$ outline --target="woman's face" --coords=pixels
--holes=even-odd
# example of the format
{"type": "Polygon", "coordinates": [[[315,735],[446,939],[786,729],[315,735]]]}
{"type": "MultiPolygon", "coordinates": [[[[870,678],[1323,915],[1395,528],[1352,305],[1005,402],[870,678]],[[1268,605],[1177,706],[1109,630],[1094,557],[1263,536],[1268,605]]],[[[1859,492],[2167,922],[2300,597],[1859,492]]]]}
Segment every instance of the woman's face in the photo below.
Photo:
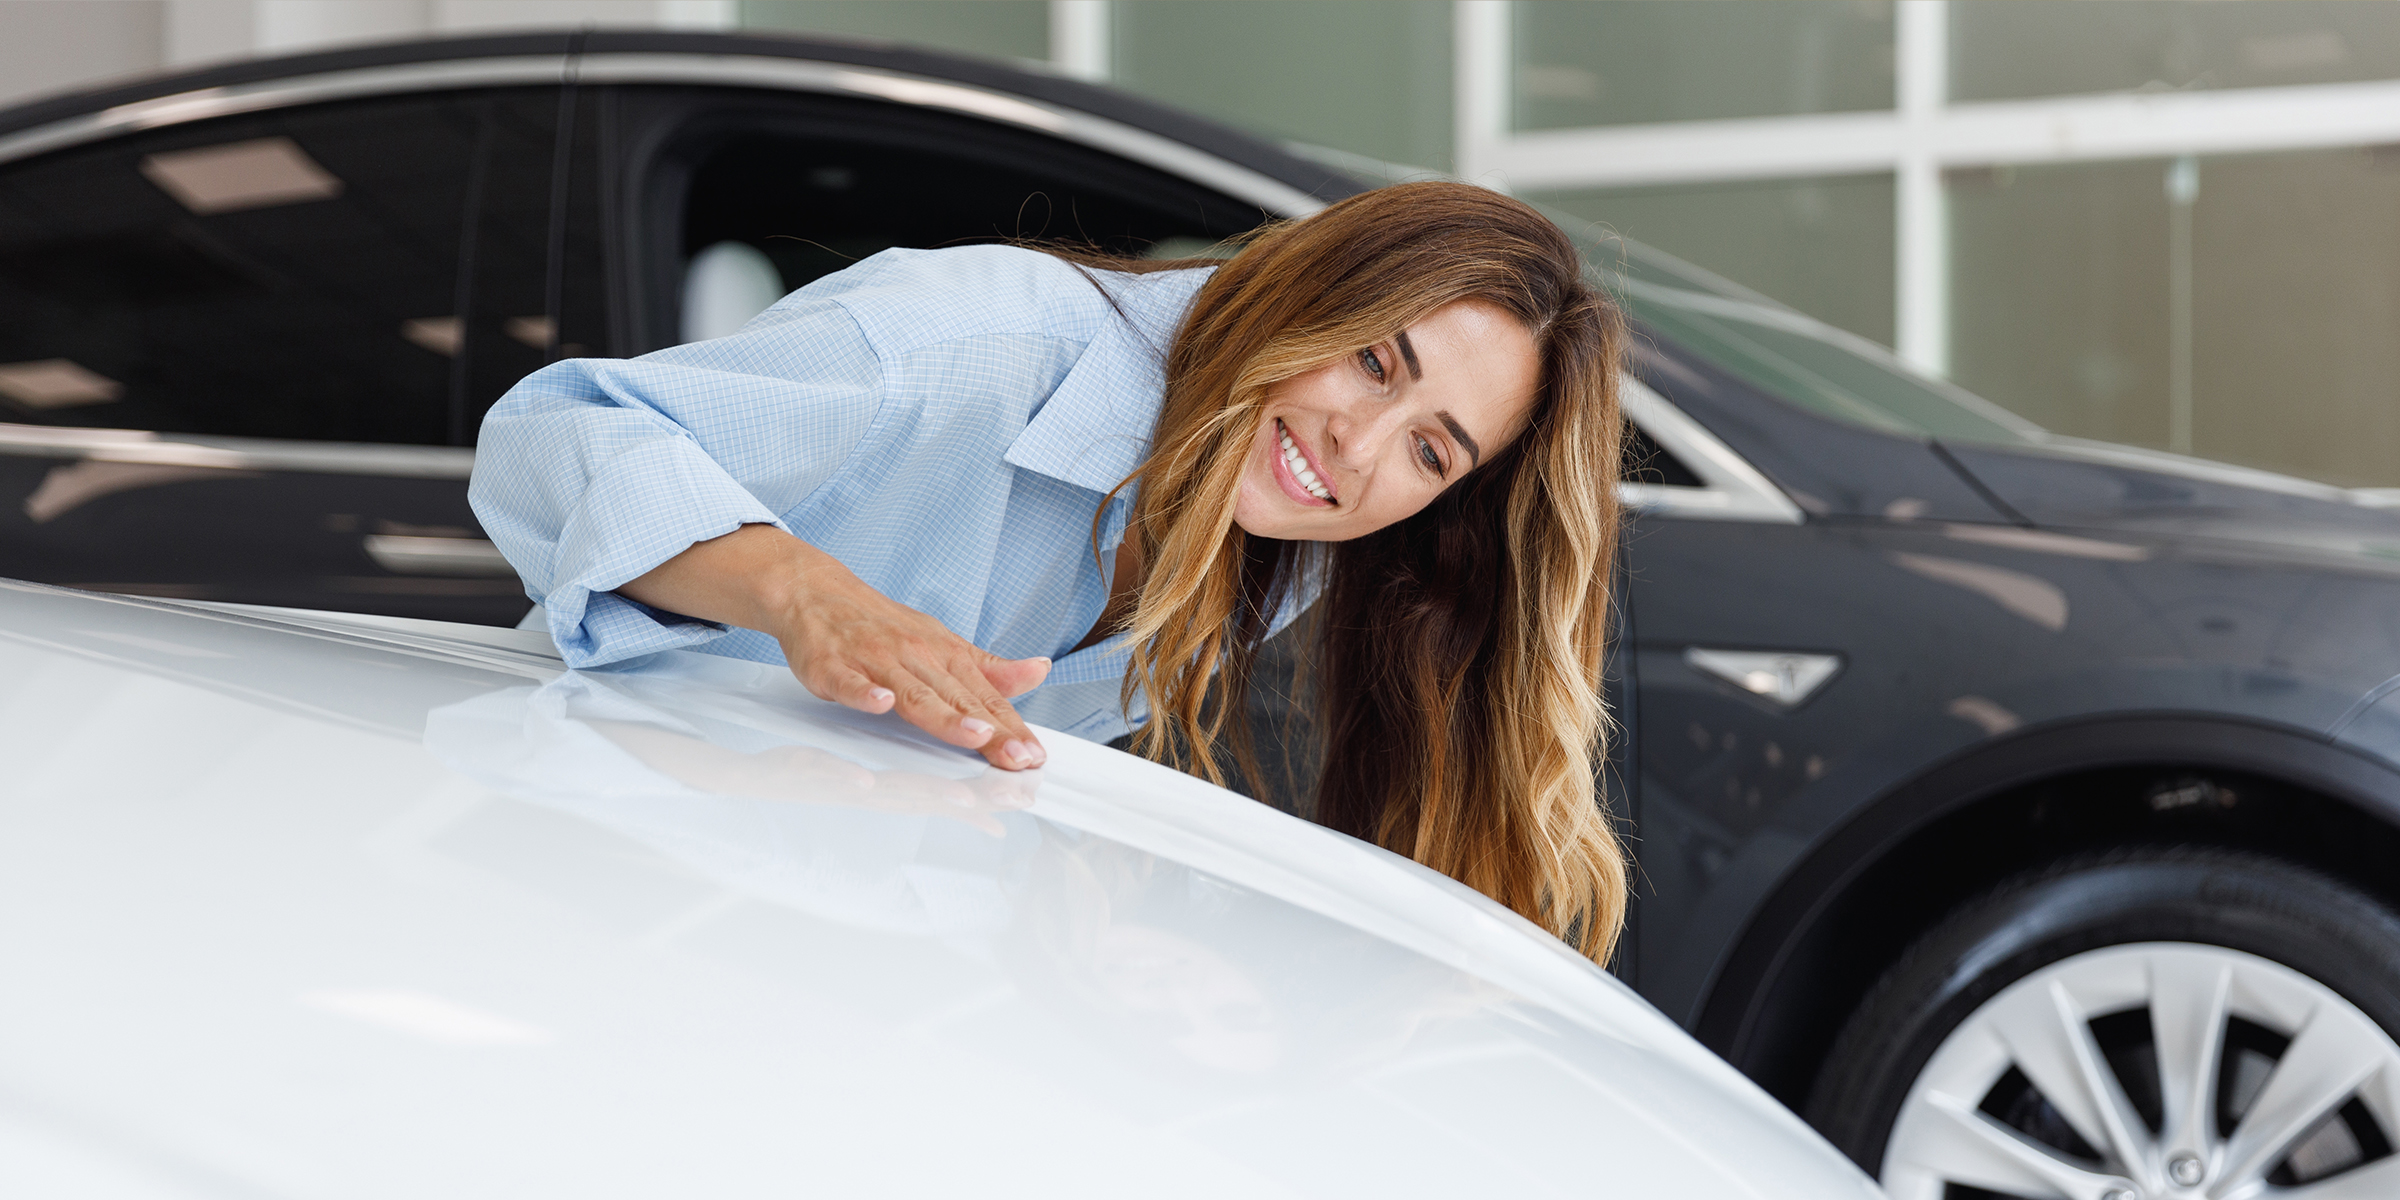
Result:
{"type": "Polygon", "coordinates": [[[1540,367],[1532,337],[1511,315],[1487,302],[1469,299],[1439,308],[1395,337],[1271,386],[1266,399],[1266,418],[1253,441],[1235,509],[1236,524],[1254,536],[1291,540],[1338,541],[1360,537],[1413,515],[1482,462],[1500,453],[1520,432],[1532,405],[1540,367]]]}

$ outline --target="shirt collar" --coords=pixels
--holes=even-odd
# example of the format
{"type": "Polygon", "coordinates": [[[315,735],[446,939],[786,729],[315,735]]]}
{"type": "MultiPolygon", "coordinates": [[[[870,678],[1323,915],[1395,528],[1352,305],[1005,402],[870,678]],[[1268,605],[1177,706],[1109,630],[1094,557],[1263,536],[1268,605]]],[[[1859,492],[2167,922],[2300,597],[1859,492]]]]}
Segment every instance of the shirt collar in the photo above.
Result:
{"type": "Polygon", "coordinates": [[[1214,269],[1192,269],[1141,275],[1094,272],[1122,308],[1122,317],[1095,293],[1091,300],[1100,307],[1098,331],[1004,456],[1007,462],[1105,495],[1145,460],[1163,400],[1165,354],[1192,300],[1214,269]]]}

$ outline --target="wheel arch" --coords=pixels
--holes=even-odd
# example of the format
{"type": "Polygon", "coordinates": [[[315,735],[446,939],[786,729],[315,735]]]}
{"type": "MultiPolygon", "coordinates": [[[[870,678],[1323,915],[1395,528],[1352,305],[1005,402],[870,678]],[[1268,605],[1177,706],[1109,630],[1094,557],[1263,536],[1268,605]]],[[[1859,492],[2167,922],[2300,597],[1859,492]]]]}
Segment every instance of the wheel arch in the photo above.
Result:
{"type": "Polygon", "coordinates": [[[1955,755],[1881,794],[1824,837],[1765,895],[1707,987],[1693,1032],[1788,1105],[1802,1104],[1828,1048],[1867,988],[1915,937],[1961,903],[2012,875],[2085,850],[2124,844],[2223,844],[2256,849],[2325,871],[2400,908],[2400,773],[2397,769],[2306,730],[2215,715],[2132,714],[2033,727],[1955,755]]]}

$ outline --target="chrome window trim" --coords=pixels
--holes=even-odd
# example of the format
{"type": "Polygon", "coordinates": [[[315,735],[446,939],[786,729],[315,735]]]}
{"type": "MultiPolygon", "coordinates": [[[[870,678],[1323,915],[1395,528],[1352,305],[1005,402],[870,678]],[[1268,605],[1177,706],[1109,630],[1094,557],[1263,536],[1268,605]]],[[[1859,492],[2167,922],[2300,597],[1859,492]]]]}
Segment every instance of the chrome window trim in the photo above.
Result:
{"type": "Polygon", "coordinates": [[[257,471],[261,470],[453,480],[467,480],[471,475],[475,452],[469,448],[177,435],[127,429],[42,426],[0,423],[0,455],[257,471]]]}
{"type": "Polygon", "coordinates": [[[301,104],[469,86],[558,85],[565,81],[567,58],[563,54],[458,60],[347,70],[201,89],[135,102],[69,118],[0,138],[0,163],[131,132],[301,104]]]}
{"type": "MultiPolygon", "coordinates": [[[[1303,217],[1323,208],[1323,202],[1300,189],[1179,142],[1105,117],[973,85],[863,66],[769,56],[646,52],[595,52],[574,62],[577,80],[592,83],[674,83],[750,87],[861,97],[951,112],[1032,130],[1116,154],[1217,190],[1282,217],[1303,217]]],[[[186,92],[113,107],[0,138],[0,163],[133,131],[315,102],[469,86],[558,85],[567,79],[569,59],[562,54],[409,64],[339,71],[186,92]]]]}
{"type": "Polygon", "coordinates": [[[1703,481],[1700,487],[1620,482],[1620,502],[1640,514],[1674,518],[1784,524],[1801,524],[1803,511],[1765,476],[1698,423],[1630,374],[1620,375],[1620,401],[1624,416],[1703,481]]]}
{"type": "Polygon", "coordinates": [[[1305,217],[1323,208],[1324,202],[1300,189],[1172,139],[1090,113],[965,84],[868,67],[765,56],[709,56],[647,52],[587,54],[576,67],[581,81],[627,83],[692,83],[773,88],[865,97],[953,112],[1038,131],[1135,160],[1256,205],[1278,217],[1305,217]]]}

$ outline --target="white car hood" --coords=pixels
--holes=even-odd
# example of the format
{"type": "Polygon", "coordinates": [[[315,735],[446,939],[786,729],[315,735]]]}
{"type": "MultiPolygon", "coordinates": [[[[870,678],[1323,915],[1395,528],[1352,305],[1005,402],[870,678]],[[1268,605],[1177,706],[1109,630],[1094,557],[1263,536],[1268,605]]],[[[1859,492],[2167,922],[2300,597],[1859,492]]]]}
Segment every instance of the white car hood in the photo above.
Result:
{"type": "Polygon", "coordinates": [[[0,1194],[151,1197],[1348,1196],[1874,1197],[1874,1186],[1794,1117],[1614,980],[1502,907],[1412,863],[1157,766],[1052,732],[1044,771],[1009,776],[898,725],[816,702],[780,669],[680,652],[629,671],[566,673],[541,634],[378,618],[187,605],[0,582],[0,1101],[0,1194]]]}

